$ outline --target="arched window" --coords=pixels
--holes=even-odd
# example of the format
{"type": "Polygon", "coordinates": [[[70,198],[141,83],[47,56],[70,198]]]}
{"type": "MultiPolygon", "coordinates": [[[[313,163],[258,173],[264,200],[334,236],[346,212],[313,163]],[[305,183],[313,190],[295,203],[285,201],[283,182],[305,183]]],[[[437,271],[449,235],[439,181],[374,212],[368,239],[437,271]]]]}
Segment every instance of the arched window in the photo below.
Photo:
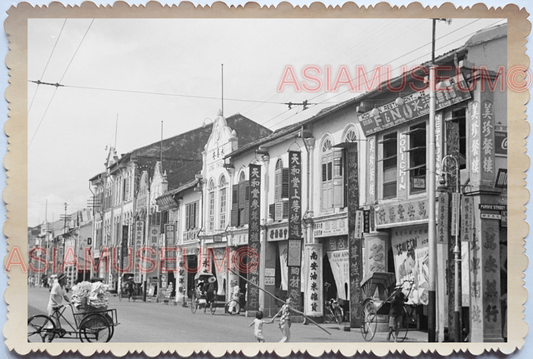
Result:
{"type": "Polygon", "coordinates": [[[248,224],[249,218],[249,182],[246,178],[246,174],[245,170],[242,170],[239,175],[239,180],[238,184],[233,185],[232,192],[232,199],[231,222],[232,226],[238,227],[243,225],[248,224]]]}
{"type": "Polygon", "coordinates": [[[219,228],[221,229],[225,229],[226,225],[227,199],[227,183],[225,177],[226,176],[222,176],[219,183],[220,213],[220,219],[219,228]]]}
{"type": "Polygon", "coordinates": [[[215,227],[215,185],[213,180],[212,179],[209,181],[208,190],[208,206],[209,215],[208,213],[209,222],[209,226],[208,230],[212,231],[215,227]]]}
{"type": "Polygon", "coordinates": [[[334,148],[330,137],[328,135],[323,141],[321,150],[322,150],[322,179],[321,183],[322,187],[321,208],[324,211],[329,211],[336,207],[344,207],[344,174],[343,153],[341,149],[334,148]]]}

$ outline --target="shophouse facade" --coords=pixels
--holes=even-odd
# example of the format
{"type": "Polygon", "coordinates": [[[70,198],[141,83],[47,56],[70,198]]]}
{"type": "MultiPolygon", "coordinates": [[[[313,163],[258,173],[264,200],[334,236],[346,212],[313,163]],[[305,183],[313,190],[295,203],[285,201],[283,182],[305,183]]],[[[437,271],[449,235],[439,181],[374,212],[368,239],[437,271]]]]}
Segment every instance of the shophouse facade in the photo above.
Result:
{"type": "MultiPolygon", "coordinates": [[[[416,307],[415,324],[419,329],[427,329],[428,291],[428,201],[438,200],[437,221],[437,309],[438,341],[453,338],[454,283],[455,279],[453,250],[456,236],[460,237],[462,257],[461,338],[473,341],[499,341],[504,337],[505,303],[499,299],[506,293],[506,153],[506,93],[497,89],[498,68],[506,59],[506,25],[479,32],[460,48],[437,58],[439,82],[436,94],[436,183],[443,183],[440,193],[427,193],[429,92],[423,78],[428,74],[429,64],[421,65],[418,71],[382,84],[381,88],[325,110],[305,121],[278,131],[267,137],[231,153],[227,158],[227,166],[235,168],[235,183],[251,186],[250,169],[254,163],[260,167],[260,247],[259,286],[279,298],[290,294],[309,316],[323,316],[323,303],[329,296],[349,302],[350,321],[353,326],[360,325],[363,315],[361,305],[365,297],[384,299],[386,294],[376,283],[400,283],[407,279],[415,281],[409,302],[416,307]],[[300,152],[297,171],[301,173],[301,243],[291,241],[291,235],[290,168],[293,152],[300,152]],[[291,265],[291,249],[295,259],[291,265]],[[459,212],[452,211],[450,207],[459,208],[459,212]]],[[[229,238],[238,233],[251,235],[250,227],[232,216],[229,238]]],[[[257,306],[267,312],[275,310],[275,303],[259,292],[257,306]]],[[[231,193],[240,196],[241,189],[237,186],[231,193]]],[[[237,210],[245,211],[233,197],[237,210]]]]}

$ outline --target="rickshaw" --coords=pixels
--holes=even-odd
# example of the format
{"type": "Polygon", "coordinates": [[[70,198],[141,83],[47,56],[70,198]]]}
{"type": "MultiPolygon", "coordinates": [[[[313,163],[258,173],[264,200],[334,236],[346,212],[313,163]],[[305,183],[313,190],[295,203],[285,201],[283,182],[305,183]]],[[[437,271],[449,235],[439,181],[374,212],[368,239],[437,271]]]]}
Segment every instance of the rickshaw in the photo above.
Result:
{"type": "MultiPolygon", "coordinates": [[[[192,290],[190,307],[193,314],[202,306],[206,309],[207,304],[208,305],[206,293],[204,292],[203,287],[205,283],[215,283],[216,279],[214,275],[209,273],[196,273],[194,280],[194,289],[192,290]]],[[[209,305],[210,314],[214,314],[216,310],[216,293],[209,305]]]]}
{"type": "MultiPolygon", "coordinates": [[[[388,319],[390,304],[398,291],[405,289],[405,284],[409,283],[409,291],[406,297],[408,297],[413,287],[413,280],[406,280],[396,286],[395,273],[381,272],[375,272],[361,282],[364,298],[362,306],[363,318],[364,321],[361,326],[362,337],[369,342],[373,339],[377,330],[378,322],[388,324],[388,320],[383,320],[388,319]]],[[[404,304],[397,337],[397,342],[403,342],[407,336],[409,325],[409,318],[406,306],[404,304]]]]}

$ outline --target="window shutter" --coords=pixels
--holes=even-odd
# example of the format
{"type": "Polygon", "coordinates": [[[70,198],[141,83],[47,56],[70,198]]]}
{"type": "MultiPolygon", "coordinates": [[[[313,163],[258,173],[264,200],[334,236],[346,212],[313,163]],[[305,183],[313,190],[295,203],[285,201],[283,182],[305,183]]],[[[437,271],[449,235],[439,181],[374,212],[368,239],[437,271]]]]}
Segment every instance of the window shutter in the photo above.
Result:
{"type": "Polygon", "coordinates": [[[269,215],[274,221],[275,217],[275,204],[270,204],[269,207],[269,215]]]}
{"type": "Polygon", "coordinates": [[[236,209],[232,209],[231,212],[231,225],[235,227],[239,226],[239,212],[238,208],[236,209]]]}
{"type": "Polygon", "coordinates": [[[231,225],[235,227],[239,226],[239,185],[233,185],[232,190],[232,198],[231,219],[231,225]]]}
{"type": "Polygon", "coordinates": [[[275,205],[275,218],[274,216],[275,221],[279,221],[283,219],[283,202],[276,202],[275,205]]]}
{"type": "Polygon", "coordinates": [[[246,182],[242,182],[238,184],[238,208],[242,209],[245,207],[246,199],[246,186],[248,185],[246,182]]]}
{"type": "Polygon", "coordinates": [[[288,201],[284,201],[283,204],[283,218],[285,219],[289,217],[289,203],[288,201]]]}
{"type": "Polygon", "coordinates": [[[282,171],[282,191],[281,198],[288,198],[289,196],[289,169],[287,168],[283,168],[282,171]]]}
{"type": "Polygon", "coordinates": [[[282,173],[281,169],[276,169],[275,174],[275,184],[274,197],[274,201],[278,201],[281,199],[282,185],[282,173]]]}
{"type": "Polygon", "coordinates": [[[244,194],[245,198],[244,205],[242,213],[243,214],[243,218],[241,222],[241,226],[249,223],[249,216],[250,196],[250,187],[248,182],[246,182],[244,188],[244,194]]]}

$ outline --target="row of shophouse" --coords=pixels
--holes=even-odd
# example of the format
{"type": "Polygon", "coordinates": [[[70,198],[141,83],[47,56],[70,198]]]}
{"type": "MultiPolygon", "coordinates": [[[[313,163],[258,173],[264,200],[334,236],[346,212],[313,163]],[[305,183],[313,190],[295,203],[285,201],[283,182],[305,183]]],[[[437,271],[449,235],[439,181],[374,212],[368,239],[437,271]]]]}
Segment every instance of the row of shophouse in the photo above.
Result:
{"type": "Polygon", "coordinates": [[[293,297],[295,306],[310,317],[323,317],[325,300],[336,298],[345,306],[351,326],[359,326],[362,319],[361,302],[368,297],[385,298],[387,286],[408,279],[415,281],[409,300],[417,308],[417,328],[427,330],[429,275],[428,201],[437,201],[437,331],[440,342],[453,331],[454,285],[454,235],[461,237],[461,316],[463,334],[471,341],[501,341],[505,336],[507,281],[507,107],[506,91],[494,90],[494,82],[502,80],[497,67],[506,65],[507,51],[506,25],[485,30],[473,36],[461,47],[435,59],[440,67],[436,98],[436,174],[428,174],[428,141],[429,95],[424,83],[429,64],[422,64],[418,70],[396,78],[377,89],[328,108],[303,121],[273,132],[239,114],[225,118],[220,114],[208,125],[120,156],[111,148],[103,171],[90,179],[94,195],[89,246],[96,263],[103,264],[95,275],[117,290],[124,276],[111,269],[111,251],[103,248],[117,248],[119,266],[127,271],[136,284],[150,295],[162,295],[170,287],[175,302],[186,303],[194,288],[196,271],[210,272],[216,277],[218,299],[228,301],[234,284],[246,295],[246,309],[249,314],[260,309],[272,316],[280,304],[254,285],[279,298],[293,297]],[[147,264],[134,254],[142,245],[154,249],[155,270],[145,275],[137,267],[147,264]],[[428,176],[435,175],[440,186],[438,193],[428,193],[428,176]],[[459,219],[455,219],[451,204],[461,209],[459,219]],[[243,266],[229,259],[243,257],[243,266]],[[243,255],[250,249],[259,256],[243,255]],[[247,273],[255,262],[258,267],[247,273]],[[478,71],[484,65],[489,71],[478,71]]]}

